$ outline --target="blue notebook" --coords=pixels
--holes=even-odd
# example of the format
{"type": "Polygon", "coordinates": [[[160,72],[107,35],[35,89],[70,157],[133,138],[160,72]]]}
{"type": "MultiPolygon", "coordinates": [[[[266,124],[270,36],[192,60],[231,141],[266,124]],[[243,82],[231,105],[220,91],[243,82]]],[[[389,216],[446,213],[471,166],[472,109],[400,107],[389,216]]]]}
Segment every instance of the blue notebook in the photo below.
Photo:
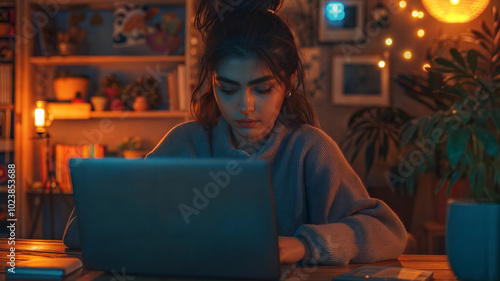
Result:
{"type": "Polygon", "coordinates": [[[50,259],[44,258],[46,259],[33,260],[19,263],[15,268],[7,267],[6,269],[7,275],[7,279],[34,279],[55,280],[59,280],[81,268],[83,265],[80,259],[76,258],[58,258],[50,259]]]}

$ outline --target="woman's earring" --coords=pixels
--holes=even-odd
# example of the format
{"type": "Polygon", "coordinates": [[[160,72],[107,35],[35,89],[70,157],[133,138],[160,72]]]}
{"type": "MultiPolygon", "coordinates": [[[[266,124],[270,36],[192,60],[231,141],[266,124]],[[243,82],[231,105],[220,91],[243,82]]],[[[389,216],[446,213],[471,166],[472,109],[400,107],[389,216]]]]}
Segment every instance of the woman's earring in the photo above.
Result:
{"type": "Polygon", "coordinates": [[[291,90],[287,95],[286,97],[288,98],[292,95],[291,90]]]}

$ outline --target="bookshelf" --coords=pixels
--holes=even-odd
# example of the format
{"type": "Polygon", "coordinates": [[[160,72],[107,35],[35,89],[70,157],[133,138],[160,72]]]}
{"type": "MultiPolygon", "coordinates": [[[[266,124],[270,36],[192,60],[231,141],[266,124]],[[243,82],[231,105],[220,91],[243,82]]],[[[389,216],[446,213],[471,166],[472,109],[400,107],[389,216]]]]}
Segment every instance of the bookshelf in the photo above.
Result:
{"type": "Polygon", "coordinates": [[[19,156],[15,154],[15,136],[13,127],[15,114],[14,113],[15,70],[16,62],[15,36],[16,20],[16,6],[14,1],[0,0],[0,159],[1,170],[0,177],[0,215],[0,237],[6,237],[7,230],[4,226],[8,223],[6,218],[8,203],[8,178],[5,178],[8,165],[15,162],[14,158],[19,156]]]}
{"type": "MultiPolygon", "coordinates": [[[[23,178],[17,190],[23,194],[37,194],[30,187],[38,185],[40,180],[39,142],[34,140],[33,112],[36,100],[41,99],[53,101],[53,90],[51,85],[54,73],[62,69],[75,69],[90,72],[90,77],[93,82],[87,95],[87,101],[98,89],[100,80],[111,73],[120,73],[123,86],[131,82],[136,78],[157,69],[162,73],[176,69],[178,65],[186,65],[186,90],[192,92],[196,68],[193,50],[196,40],[192,40],[195,5],[198,0],[133,0],[125,3],[180,8],[184,11],[182,15],[184,32],[183,37],[184,51],[166,55],[149,52],[139,54],[135,51],[120,49],[116,53],[101,39],[95,39],[104,46],[92,45],[92,39],[102,35],[97,26],[87,27],[88,51],[77,55],[39,55],[40,48],[37,36],[24,36],[18,45],[21,65],[16,70],[17,82],[20,86],[15,95],[22,101],[13,107],[22,124],[18,124],[19,139],[15,140],[14,147],[22,151],[18,167],[18,176],[23,178]]],[[[138,136],[145,140],[150,149],[174,126],[189,119],[187,111],[159,109],[138,112],[132,111],[91,111],[80,116],[55,118],[48,130],[51,135],[52,144],[61,144],[76,145],[83,141],[105,144],[110,152],[114,152],[115,144],[127,136],[138,136]]],[[[60,17],[73,11],[88,13],[87,20],[95,14],[100,14],[105,23],[113,18],[113,9],[117,8],[114,0],[80,0],[58,1],[65,4],[56,4],[51,0],[16,0],[20,8],[20,18],[27,19],[27,25],[36,26],[32,16],[35,11],[47,11],[47,7],[57,10],[53,17],[60,17]]],[[[19,237],[26,237],[31,225],[27,200],[17,203],[23,206],[19,228],[19,237]]],[[[23,33],[22,28],[27,26],[19,26],[19,32],[23,33]]],[[[164,87],[161,94],[166,92],[164,87]]]]}

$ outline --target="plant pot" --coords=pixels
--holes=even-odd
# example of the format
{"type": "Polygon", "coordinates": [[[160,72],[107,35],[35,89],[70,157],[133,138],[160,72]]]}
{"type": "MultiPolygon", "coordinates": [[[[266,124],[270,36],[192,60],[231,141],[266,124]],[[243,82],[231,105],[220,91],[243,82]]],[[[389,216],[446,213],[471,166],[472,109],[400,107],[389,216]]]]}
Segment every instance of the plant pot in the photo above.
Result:
{"type": "Polygon", "coordinates": [[[148,152],[149,151],[141,150],[124,150],[123,152],[124,158],[129,159],[135,159],[144,158],[148,152]]]}
{"type": "Polygon", "coordinates": [[[141,96],[137,96],[133,104],[133,107],[134,111],[144,111],[148,109],[149,107],[148,102],[146,98],[147,97],[141,96]]]}
{"type": "Polygon", "coordinates": [[[75,98],[77,92],[81,92],[82,96],[80,97],[85,100],[89,84],[89,79],[81,77],[65,77],[63,78],[59,78],[55,79],[53,84],[55,93],[58,100],[63,101],[69,101],[75,98]]]}
{"type": "Polygon", "coordinates": [[[93,106],[95,111],[104,111],[106,108],[107,103],[108,99],[106,97],[100,96],[93,96],[95,97],[91,97],[91,102],[93,106]]]}
{"type": "Polygon", "coordinates": [[[448,210],[446,240],[447,251],[450,265],[453,271],[460,280],[495,281],[500,281],[500,204],[477,203],[471,200],[448,200],[448,210]]]}

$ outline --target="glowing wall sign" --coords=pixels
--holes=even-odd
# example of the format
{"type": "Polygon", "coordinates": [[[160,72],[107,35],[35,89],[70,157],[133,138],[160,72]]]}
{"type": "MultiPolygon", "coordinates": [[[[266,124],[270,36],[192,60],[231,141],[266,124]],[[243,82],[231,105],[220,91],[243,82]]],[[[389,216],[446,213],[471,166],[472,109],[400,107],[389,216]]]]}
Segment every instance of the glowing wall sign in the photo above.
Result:
{"type": "Polygon", "coordinates": [[[345,8],[343,3],[339,2],[328,2],[325,9],[326,17],[331,21],[339,21],[344,19],[345,17],[345,8]]]}

